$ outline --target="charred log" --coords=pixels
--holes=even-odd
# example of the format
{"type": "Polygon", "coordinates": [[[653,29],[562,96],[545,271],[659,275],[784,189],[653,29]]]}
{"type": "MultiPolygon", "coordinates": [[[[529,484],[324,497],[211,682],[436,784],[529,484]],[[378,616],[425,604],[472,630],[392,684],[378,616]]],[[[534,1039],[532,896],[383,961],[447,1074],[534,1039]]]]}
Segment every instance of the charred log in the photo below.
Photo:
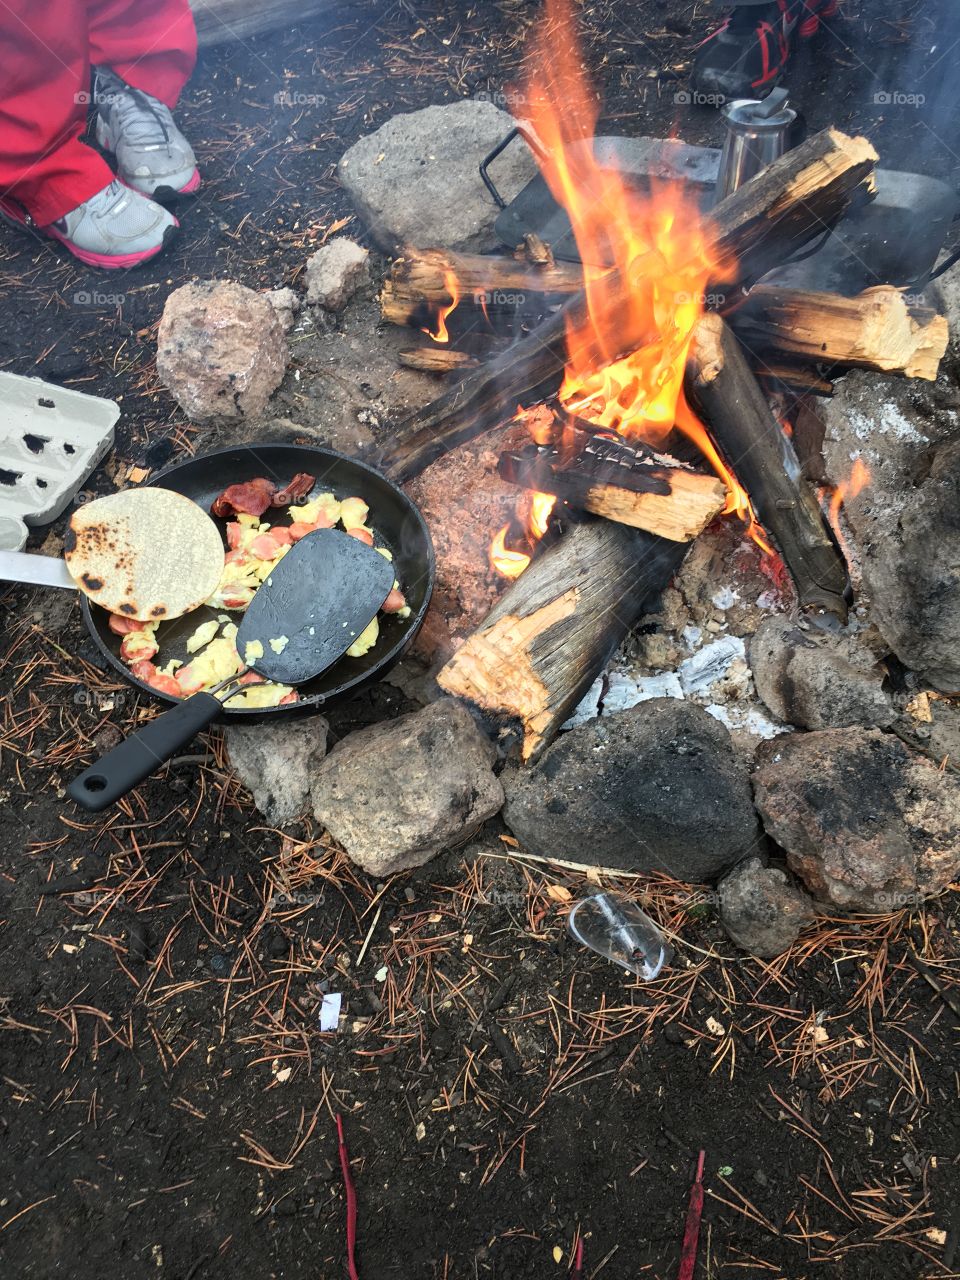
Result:
{"type": "Polygon", "coordinates": [[[517,452],[506,452],[500,456],[498,471],[503,478],[524,488],[554,494],[573,506],[605,518],[678,542],[687,542],[697,536],[724,507],[726,495],[725,486],[717,477],[696,472],[679,465],[669,465],[669,460],[642,460],[628,468],[614,466],[596,475],[583,470],[576,459],[566,465],[559,450],[531,447],[517,452]]]}
{"type": "Polygon", "coordinates": [[[847,576],[843,561],[828,531],[813,495],[801,480],[801,469],[792,443],[776,419],[735,336],[719,314],[703,315],[695,332],[686,379],[687,392],[708,425],[711,436],[751,498],[757,516],[776,541],[785,562],[796,583],[802,606],[827,612],[845,621],[847,576]]]}
{"type": "Polygon", "coordinates": [[[948,342],[948,322],[931,308],[909,305],[900,289],[886,285],[871,288],[852,298],[759,284],[728,317],[731,327],[748,349],[775,350],[796,358],[903,374],[934,381],[948,342]]]}
{"type": "Polygon", "coordinates": [[[665,586],[685,556],[686,544],[668,541],[604,519],[575,526],[531,564],[441,671],[437,681],[447,693],[466,700],[492,730],[503,738],[517,737],[522,760],[532,762],[545,749],[643,611],[647,600],[665,586]]]}

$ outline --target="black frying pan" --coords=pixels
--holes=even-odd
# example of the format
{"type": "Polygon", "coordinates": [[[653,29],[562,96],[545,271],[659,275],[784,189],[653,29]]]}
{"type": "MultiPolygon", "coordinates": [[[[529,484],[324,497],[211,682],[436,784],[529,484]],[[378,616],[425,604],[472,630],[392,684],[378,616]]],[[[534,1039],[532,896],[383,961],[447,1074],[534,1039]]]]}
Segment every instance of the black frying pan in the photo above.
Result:
{"type": "MultiPolygon", "coordinates": [[[[435,564],[431,539],[423,516],[404,493],[381,474],[365,464],[323,448],[276,443],[229,448],[215,451],[174,465],[148,482],[186,495],[209,513],[212,503],[227,486],[265,476],[283,486],[301,471],[316,476],[316,490],[330,490],[340,499],[356,495],[369,504],[368,526],[375,531],[378,544],[387,546],[393,554],[396,574],[411,610],[410,617],[403,621],[394,615],[380,615],[380,638],[372,650],[361,658],[344,657],[320,675],[300,686],[298,703],[262,709],[224,709],[221,717],[249,723],[280,715],[314,710],[383,677],[412,642],[424,619],[433,587],[435,564]]],[[[157,692],[135,677],[120,657],[121,638],[108,629],[109,614],[84,597],[80,600],[83,618],[107,662],[128,682],[171,705],[179,701],[157,692]]],[[[201,623],[226,611],[202,607],[183,617],[160,626],[157,633],[160,649],[157,661],[161,666],[173,657],[187,662],[186,641],[201,623]]],[[[288,523],[284,508],[264,514],[263,519],[276,524],[288,523]]],[[[224,535],[227,521],[214,518],[224,535]]],[[[242,614],[231,615],[238,623],[242,614]]]]}

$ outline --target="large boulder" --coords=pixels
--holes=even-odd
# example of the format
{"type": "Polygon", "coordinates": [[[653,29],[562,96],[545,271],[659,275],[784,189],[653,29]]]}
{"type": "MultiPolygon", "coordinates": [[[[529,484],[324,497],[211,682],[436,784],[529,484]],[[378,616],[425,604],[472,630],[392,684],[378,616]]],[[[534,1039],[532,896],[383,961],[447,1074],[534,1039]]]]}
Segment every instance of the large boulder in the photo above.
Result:
{"type": "Polygon", "coordinates": [[[786,852],[788,863],[818,901],[840,909],[882,912],[909,906],[943,891],[960,870],[960,779],[907,748],[899,739],[875,729],[845,728],[781,737],[760,747],[754,781],[756,803],[768,834],[786,852]]]}
{"type": "Polygon", "coordinates": [[[244,785],[252,794],[256,807],[273,825],[278,826],[302,816],[307,810],[314,774],[326,751],[328,728],[326,720],[319,715],[294,720],[284,719],[282,723],[250,725],[233,722],[225,729],[224,736],[230,763],[244,785]]]}
{"type": "Polygon", "coordinates": [[[353,732],[333,749],[317,771],[312,792],[315,816],[344,848],[350,858],[372,876],[380,877],[420,865],[465,837],[503,806],[503,790],[492,770],[497,751],[460,703],[445,699],[397,719],[353,732]]]}
{"type": "Polygon", "coordinates": [[[710,880],[747,853],[756,843],[758,827],[745,768],[739,763],[726,728],[699,706],[670,698],[648,700],[622,713],[589,722],[562,735],[533,767],[502,775],[507,798],[503,818],[522,844],[533,853],[641,872],[662,871],[688,883],[710,880]]]}
{"type": "Polygon", "coordinates": [[[803,928],[812,922],[814,915],[812,903],[808,895],[791,883],[784,872],[776,868],[764,866],[759,857],[750,857],[737,864],[718,886],[721,922],[734,942],[744,950],[765,959],[773,958],[789,949],[803,928]]]}
{"type": "MultiPolygon", "coordinates": [[[[338,175],[377,245],[388,253],[399,251],[405,244],[483,251],[496,245],[493,227],[499,210],[479,175],[479,164],[515,124],[511,116],[488,101],[464,100],[396,116],[349,148],[338,165],[338,175]]],[[[517,141],[495,162],[496,185],[510,200],[537,170],[527,146],[517,141]]]]}
{"type": "Polygon", "coordinates": [[[945,693],[960,691],[960,403],[954,387],[924,384],[854,371],[837,383],[837,395],[823,407],[825,425],[824,454],[829,479],[835,483],[846,482],[857,457],[869,467],[870,480],[859,493],[846,496],[843,509],[872,619],[898,659],[945,693]]]}
{"type": "Polygon", "coordinates": [[[284,322],[268,298],[234,282],[196,281],[174,290],[168,297],[158,329],[157,370],[159,378],[188,416],[199,422],[221,419],[262,417],[270,396],[283,379],[288,357],[284,322]]]}
{"type": "Polygon", "coordinates": [[[884,727],[891,724],[897,713],[882,687],[883,671],[871,649],[855,635],[839,635],[807,627],[779,615],[764,620],[750,642],[750,663],[758,693],[772,713],[786,723],[814,730],[860,724],[872,727],[884,727]]]}

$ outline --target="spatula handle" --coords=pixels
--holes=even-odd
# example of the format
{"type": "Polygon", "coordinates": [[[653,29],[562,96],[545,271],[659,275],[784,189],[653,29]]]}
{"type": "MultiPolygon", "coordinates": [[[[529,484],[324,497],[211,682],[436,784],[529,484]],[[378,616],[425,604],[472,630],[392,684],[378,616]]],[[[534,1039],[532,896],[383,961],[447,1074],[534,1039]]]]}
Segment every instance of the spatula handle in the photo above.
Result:
{"type": "Polygon", "coordinates": [[[80,774],[66,789],[70,798],[89,811],[97,813],[121,798],[173,756],[199,732],[214,721],[222,710],[221,701],[207,693],[200,692],[154,719],[80,774]]]}

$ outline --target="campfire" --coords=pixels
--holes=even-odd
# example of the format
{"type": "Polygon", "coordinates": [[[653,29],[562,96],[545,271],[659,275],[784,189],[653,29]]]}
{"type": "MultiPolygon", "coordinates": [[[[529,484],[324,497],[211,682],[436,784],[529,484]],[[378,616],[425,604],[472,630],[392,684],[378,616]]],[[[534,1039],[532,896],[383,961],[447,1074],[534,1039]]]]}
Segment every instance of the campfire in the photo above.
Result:
{"type": "MultiPolygon", "coordinates": [[[[946,322],[892,288],[871,289],[851,298],[771,284],[762,278],[872,196],[877,155],[866,141],[829,130],[812,137],[709,210],[679,182],[652,182],[639,191],[593,153],[597,104],[584,76],[569,12],[562,0],[550,0],[532,80],[522,93],[524,134],[534,140],[544,181],[570,222],[580,263],[559,261],[535,233],[510,256],[484,257],[409,246],[394,263],[381,300],[384,319],[423,330],[435,344],[404,356],[406,364],[466,372],[459,384],[408,420],[388,450],[387,468],[408,480],[448,450],[510,420],[526,428],[530,443],[501,453],[499,475],[520,489],[515,516],[492,540],[490,563],[513,586],[439,674],[441,688],[464,699],[509,738],[516,733],[523,760],[536,760],[640,615],[642,602],[671,578],[691,542],[720,515],[743,520],[775,577],[788,571],[803,610],[836,626],[846,620],[850,594],[840,518],[844,487],[817,495],[804,483],[786,406],[816,378],[804,365],[820,359],[932,378],[946,345],[946,322]],[[520,323],[505,346],[489,301],[520,298],[520,323]],[[475,333],[487,333],[497,353],[478,365],[475,333]],[[457,332],[470,333],[475,350],[457,350],[457,332]]],[[[862,463],[848,479],[851,493],[869,481],[862,463]]]]}

